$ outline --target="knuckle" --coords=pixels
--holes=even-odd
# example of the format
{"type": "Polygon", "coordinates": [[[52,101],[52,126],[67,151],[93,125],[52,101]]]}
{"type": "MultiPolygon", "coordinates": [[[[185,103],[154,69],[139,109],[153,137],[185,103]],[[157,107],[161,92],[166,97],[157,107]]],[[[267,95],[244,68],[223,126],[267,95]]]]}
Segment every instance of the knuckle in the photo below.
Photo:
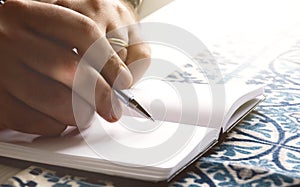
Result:
{"type": "Polygon", "coordinates": [[[81,18],[83,19],[80,19],[78,23],[79,27],[83,30],[83,32],[88,34],[94,30],[95,23],[94,25],[93,22],[88,19],[81,18]]]}
{"type": "Polygon", "coordinates": [[[116,55],[114,55],[107,61],[103,67],[103,70],[102,68],[101,73],[105,76],[103,77],[108,78],[115,75],[119,72],[121,67],[120,64],[118,55],[114,54],[116,55]]]}
{"type": "Polygon", "coordinates": [[[144,46],[142,47],[141,47],[141,51],[143,58],[151,58],[151,49],[149,45],[145,44],[141,46],[144,46]]]}
{"type": "Polygon", "coordinates": [[[83,36],[88,35],[88,36],[92,36],[92,38],[97,39],[101,37],[101,35],[100,30],[99,30],[97,25],[96,22],[95,22],[91,19],[87,17],[82,17],[79,21],[78,23],[79,27],[83,33],[83,36]]]}
{"type": "Polygon", "coordinates": [[[88,1],[90,2],[91,9],[92,7],[94,11],[111,10],[115,11],[119,13],[125,12],[126,11],[126,7],[119,1],[113,0],[115,1],[109,0],[96,0],[92,1],[88,1]]]}
{"type": "Polygon", "coordinates": [[[74,55],[70,55],[64,54],[66,55],[61,55],[61,56],[57,63],[62,65],[62,71],[64,75],[65,76],[63,77],[72,82],[75,76],[79,62],[79,58],[74,55]]]}
{"type": "Polygon", "coordinates": [[[116,54],[112,55],[112,56],[105,65],[105,68],[107,66],[113,68],[118,67],[120,63],[119,60],[119,56],[116,54]]]}
{"type": "Polygon", "coordinates": [[[143,44],[138,44],[134,45],[131,51],[135,51],[132,53],[131,54],[129,50],[130,55],[131,57],[131,55],[135,57],[137,59],[147,59],[151,58],[151,49],[149,45],[147,44],[141,43],[143,44]]]}
{"type": "Polygon", "coordinates": [[[119,3],[115,3],[114,6],[115,9],[119,15],[125,15],[123,14],[127,13],[128,10],[127,9],[124,5],[125,4],[119,3]]]}
{"type": "Polygon", "coordinates": [[[91,0],[88,1],[88,2],[91,10],[95,12],[99,12],[100,11],[107,6],[105,2],[104,4],[104,1],[96,0],[89,1],[91,0]]]}
{"type": "Polygon", "coordinates": [[[126,14],[127,14],[128,10],[126,6],[120,1],[103,0],[99,0],[97,1],[90,1],[95,3],[94,4],[93,7],[95,11],[110,10],[112,11],[109,13],[117,14],[121,17],[126,14]]]}

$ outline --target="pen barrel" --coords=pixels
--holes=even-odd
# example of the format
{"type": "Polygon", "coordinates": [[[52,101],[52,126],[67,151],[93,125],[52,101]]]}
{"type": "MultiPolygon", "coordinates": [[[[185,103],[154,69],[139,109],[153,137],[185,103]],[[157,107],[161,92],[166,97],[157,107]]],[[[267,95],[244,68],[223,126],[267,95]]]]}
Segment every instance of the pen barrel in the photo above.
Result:
{"type": "Polygon", "coordinates": [[[133,95],[131,95],[127,92],[125,93],[124,91],[118,90],[114,90],[118,98],[127,106],[137,112],[143,116],[147,118],[150,118],[153,122],[154,120],[149,112],[141,105],[135,100],[133,95]]]}
{"type": "Polygon", "coordinates": [[[121,101],[122,102],[127,106],[131,107],[130,104],[131,102],[129,101],[133,100],[133,96],[131,96],[127,93],[123,92],[125,91],[118,90],[114,90],[117,96],[121,101]]]}

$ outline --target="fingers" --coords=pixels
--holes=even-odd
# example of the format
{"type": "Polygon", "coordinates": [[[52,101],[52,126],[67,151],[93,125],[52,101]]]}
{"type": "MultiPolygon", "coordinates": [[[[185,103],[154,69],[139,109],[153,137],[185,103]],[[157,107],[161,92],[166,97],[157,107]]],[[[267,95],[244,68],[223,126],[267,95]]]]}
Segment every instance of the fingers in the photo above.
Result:
{"type": "MultiPolygon", "coordinates": [[[[104,33],[107,33],[106,38],[115,38],[120,39],[128,43],[128,29],[124,26],[135,22],[133,15],[129,12],[127,8],[119,1],[100,1],[80,0],[75,2],[66,0],[57,0],[55,3],[61,6],[68,7],[89,17],[94,20],[99,29],[104,33]]],[[[104,45],[109,43],[103,38],[94,43],[92,48],[96,48],[97,45],[98,50],[94,50],[90,49],[89,52],[87,61],[97,62],[97,64],[90,64],[97,69],[103,76],[108,83],[112,86],[118,89],[124,89],[130,87],[132,84],[132,76],[130,72],[123,62],[127,59],[127,48],[119,45],[111,44],[112,51],[108,51],[104,49],[109,47],[104,45]],[[117,55],[113,54],[113,50],[117,52],[117,55]],[[101,50],[101,56],[97,55],[101,50]],[[105,59],[107,55],[110,58],[105,59]],[[94,61],[97,59],[98,61],[94,61]],[[99,61],[103,61],[102,63],[99,61]]]]}
{"type": "MultiPolygon", "coordinates": [[[[19,28],[17,32],[17,41],[12,42],[19,42],[16,46],[16,53],[27,65],[41,73],[46,75],[70,87],[72,86],[72,82],[77,65],[80,59],[72,51],[72,47],[76,47],[79,51],[84,52],[91,44],[93,49],[88,53],[84,54],[87,61],[100,72],[104,74],[104,77],[112,86],[118,76],[119,78],[118,84],[115,84],[117,88],[127,88],[131,83],[132,78],[130,74],[127,70],[123,68],[122,60],[116,55],[113,49],[109,44],[105,37],[101,39],[101,33],[95,22],[85,16],[65,8],[44,3],[33,2],[29,3],[15,0],[10,0],[6,9],[13,7],[18,8],[23,7],[24,9],[19,12],[17,16],[25,14],[27,18],[25,22],[27,30],[23,31],[19,28]],[[44,20],[47,20],[47,25],[44,24],[44,20]],[[72,17],[72,19],[66,18],[64,17],[72,17]],[[30,46],[27,42],[31,41],[30,46]]],[[[118,55],[125,57],[124,51],[118,55]]]]}
{"type": "Polygon", "coordinates": [[[120,101],[116,96],[112,89],[111,88],[106,82],[104,79],[99,78],[97,81],[95,95],[96,109],[97,113],[101,116],[106,120],[110,122],[114,122],[120,119],[120,118],[122,114],[122,105],[120,101]],[[103,85],[105,84],[106,86],[103,85]]]}
{"type": "MultiPolygon", "coordinates": [[[[132,76],[124,63],[119,58],[116,54],[107,62],[103,69],[106,69],[107,74],[103,75],[82,71],[78,68],[79,58],[76,54],[66,50],[63,48],[58,48],[59,50],[50,42],[41,39],[37,41],[45,41],[43,42],[39,42],[48,53],[42,50],[37,49],[36,54],[31,58],[26,58],[29,62],[25,63],[38,71],[49,76],[54,79],[68,86],[70,89],[57,82],[50,79],[46,79],[45,77],[39,78],[39,75],[23,67],[25,76],[23,77],[19,75],[20,81],[26,79],[32,83],[31,87],[42,87],[46,86],[45,94],[52,91],[54,95],[53,97],[58,97],[56,102],[51,101],[51,97],[46,97],[39,96],[27,98],[34,93],[26,93],[17,96],[29,102],[27,103],[31,105],[38,101],[36,108],[50,115],[54,118],[66,124],[76,124],[72,115],[72,101],[71,99],[72,95],[71,88],[73,89],[73,82],[76,72],[78,76],[83,76],[85,80],[84,84],[89,85],[91,81],[85,81],[96,77],[97,81],[96,87],[88,89],[90,92],[96,92],[96,106],[94,107],[101,116],[108,121],[115,121],[120,118],[121,108],[120,104],[114,100],[114,94],[110,86],[106,81],[111,82],[111,86],[115,83],[114,87],[119,88],[127,88],[132,81],[132,76]],[[51,106],[55,103],[63,104],[64,107],[59,110],[55,110],[55,106],[51,106]],[[102,76],[112,78],[105,80],[102,76]],[[48,59],[54,59],[53,63],[48,59]],[[26,75],[30,73],[34,75],[28,76],[26,75]],[[42,57],[39,59],[34,59],[40,56],[42,57]],[[42,100],[37,101],[38,97],[42,100]],[[43,108],[43,106],[48,106],[47,108],[43,108]],[[67,115],[62,117],[61,114],[67,115]],[[115,111],[113,110],[113,106],[115,107],[115,111]],[[65,113],[61,111],[65,109],[65,113]]],[[[86,110],[80,113],[80,115],[86,113],[79,121],[88,121],[86,116],[90,116],[91,112],[90,109],[85,102],[80,99],[78,100],[84,105],[77,108],[87,108],[86,110]]],[[[92,104],[94,101],[89,100],[87,95],[82,94],[81,91],[86,89],[74,89],[79,95],[76,97],[82,98],[92,104]]],[[[20,91],[19,82],[17,82],[16,88],[12,91],[17,93],[20,91]]],[[[99,53],[88,55],[89,56],[97,56],[99,53]]],[[[83,57],[81,63],[86,64],[83,57]]],[[[98,61],[102,61],[100,56],[98,61]]],[[[99,68],[99,64],[94,66],[99,68]]],[[[102,43],[99,39],[100,46],[102,43]]],[[[31,41],[35,41],[34,37],[31,41]]]]}
{"type": "MultiPolygon", "coordinates": [[[[108,60],[100,71],[103,76],[108,83],[113,87],[119,89],[124,89],[129,88],[132,84],[132,76],[126,65],[124,63],[127,57],[127,50],[126,46],[128,45],[128,31],[126,27],[119,28],[117,27],[123,24],[119,23],[113,26],[109,26],[107,29],[110,31],[106,34],[106,39],[102,39],[108,42],[111,47],[114,51],[113,55],[108,60]],[[118,41],[123,41],[123,43],[122,43],[118,41]],[[115,30],[110,30],[112,29],[117,29],[115,30]]],[[[98,40],[97,43],[101,43],[101,40],[98,40]]]]}
{"type": "MultiPolygon", "coordinates": [[[[12,95],[22,101],[29,106],[38,111],[45,114],[58,121],[59,123],[67,125],[76,125],[76,122],[74,118],[72,106],[72,91],[68,88],[62,84],[58,82],[48,78],[42,75],[19,63],[15,63],[14,68],[9,68],[3,73],[7,80],[2,82],[6,90],[12,95]]],[[[91,108],[87,103],[80,99],[86,109],[91,108]]],[[[86,115],[88,119],[88,112],[86,115]]]]}
{"type": "Polygon", "coordinates": [[[115,51],[116,51],[118,55],[123,62],[125,62],[127,57],[127,47],[129,42],[128,33],[128,28],[126,27],[119,27],[119,29],[117,25],[115,25],[111,28],[109,28],[108,27],[106,36],[110,44],[114,50],[115,51]],[[119,40],[121,41],[118,41],[119,40]]]}
{"type": "Polygon", "coordinates": [[[151,62],[151,49],[148,43],[144,42],[142,36],[141,37],[140,26],[137,24],[135,24],[128,27],[130,44],[128,48],[127,49],[127,58],[125,62],[126,66],[127,65],[131,72],[133,76],[133,84],[137,82],[143,75],[145,73],[151,62]]]}
{"type": "Polygon", "coordinates": [[[1,97],[0,106],[0,110],[2,118],[1,119],[6,128],[8,128],[26,133],[44,135],[49,136],[53,136],[58,135],[63,132],[67,125],[62,124],[51,118],[33,109],[19,100],[8,94],[1,91],[1,97]]]}
{"type": "MultiPolygon", "coordinates": [[[[128,10],[126,11],[125,7],[119,6],[119,14],[114,15],[115,19],[111,18],[109,22],[101,18],[101,23],[92,21],[85,16],[79,16],[72,12],[68,11],[61,7],[54,7],[62,9],[62,11],[55,10],[52,5],[46,5],[51,7],[53,12],[59,12],[54,15],[60,15],[49,18],[48,14],[45,15],[41,14],[43,8],[39,7],[40,3],[34,3],[28,7],[34,9],[32,16],[42,15],[43,20],[39,19],[34,21],[28,22],[31,28],[36,28],[41,21],[50,19],[49,25],[55,25],[50,28],[43,28],[42,33],[58,39],[56,40],[64,41],[69,44],[66,46],[76,46],[82,53],[93,43],[92,47],[96,49],[84,55],[88,62],[100,72],[101,72],[107,82],[112,86],[119,89],[124,89],[129,87],[133,84],[133,79],[131,74],[121,61],[126,61],[128,54],[126,48],[115,45],[109,45],[107,41],[102,41],[101,34],[106,32],[101,30],[105,29],[108,31],[118,28],[117,32],[112,32],[106,36],[109,37],[113,37],[128,41],[128,31],[126,27],[120,28],[125,25],[136,22],[128,10]],[[64,27],[61,29],[53,29],[57,24],[57,20],[59,17],[67,15],[71,13],[74,18],[71,22],[63,19],[59,21],[61,25],[66,24],[68,25],[69,30],[64,27]],[[61,35],[68,35],[64,38],[61,38],[61,35]],[[95,40],[101,45],[95,45],[95,40]],[[117,51],[117,55],[114,55],[114,50],[117,51]],[[62,30],[63,34],[56,30],[62,30]],[[84,28],[80,28],[83,24],[84,28]],[[52,24],[53,20],[56,22],[52,24]]],[[[46,44],[46,42],[41,42],[37,41],[36,43],[47,47],[40,47],[42,51],[47,51],[50,53],[45,55],[45,52],[39,51],[39,56],[50,57],[43,60],[46,61],[49,59],[63,63],[49,62],[46,66],[36,65],[37,66],[31,65],[35,61],[29,60],[29,65],[40,72],[49,76],[71,87],[71,80],[73,80],[74,71],[74,64],[78,63],[78,59],[74,58],[74,54],[70,54],[71,49],[67,50],[54,49],[54,47],[46,44]],[[67,68],[68,73],[64,74],[59,70],[54,73],[50,69],[57,69],[56,64],[64,64],[67,68]],[[49,63],[53,67],[46,67],[49,63]],[[61,57],[58,59],[52,58],[54,57],[61,57]],[[44,49],[51,48],[48,50],[44,49]]],[[[79,12],[83,12],[80,8],[80,2],[85,2],[84,5],[89,5],[97,9],[90,12],[103,10],[102,6],[106,7],[104,3],[100,4],[94,3],[88,3],[83,0],[71,5],[70,5],[69,1],[60,1],[62,0],[56,2],[65,6],[70,6],[79,12]]],[[[95,16],[90,15],[90,13],[83,11],[87,15],[96,19],[95,16]]],[[[141,75],[135,75],[135,82],[141,75]]],[[[134,73],[138,73],[138,71],[133,71],[134,73]]],[[[32,48],[36,48],[34,45],[32,48]]],[[[22,49],[26,49],[23,46],[22,49]]],[[[144,74],[142,72],[138,74],[144,74]]]]}
{"type": "Polygon", "coordinates": [[[128,54],[127,49],[129,41],[128,34],[128,27],[124,26],[127,25],[131,20],[131,19],[128,14],[122,13],[123,15],[125,14],[127,18],[123,18],[119,17],[118,19],[112,21],[108,26],[106,32],[106,36],[110,44],[114,50],[121,61],[117,61],[117,60],[116,56],[113,56],[103,68],[102,73],[109,84],[116,88],[120,89],[124,89],[128,88],[132,85],[133,79],[132,75],[130,71],[125,63],[128,54]],[[117,69],[116,68],[117,66],[121,67],[117,69]],[[124,79],[125,76],[128,79],[124,79]],[[118,72],[118,69],[122,69],[120,70],[118,72]]]}
{"type": "MultiPolygon", "coordinates": [[[[78,65],[78,70],[76,73],[73,89],[87,100],[90,104],[92,106],[96,109],[97,113],[101,116],[106,120],[110,122],[113,122],[119,119],[122,113],[122,106],[120,102],[114,93],[111,87],[99,73],[92,67],[86,63],[82,63],[78,65]]],[[[82,108],[77,106],[77,101],[74,104],[76,108],[82,108]]]]}
{"type": "MultiPolygon", "coordinates": [[[[76,123],[72,109],[72,87],[78,71],[79,62],[83,60],[94,70],[98,74],[92,74],[87,70],[85,74],[78,73],[83,76],[82,81],[85,85],[89,85],[89,78],[95,81],[94,93],[94,101],[92,100],[79,90],[75,90],[80,102],[88,108],[93,108],[90,111],[96,110],[102,117],[108,121],[116,121],[121,115],[121,105],[119,101],[116,97],[111,87],[119,89],[128,88],[133,82],[140,78],[148,65],[150,61],[143,62],[137,67],[130,67],[136,61],[141,62],[141,59],[148,59],[149,50],[146,45],[140,44],[134,45],[126,49],[116,45],[110,45],[105,36],[106,31],[116,29],[134,22],[133,19],[124,19],[128,16],[113,16],[108,19],[104,19],[105,12],[94,12],[96,16],[101,18],[93,20],[84,15],[69,9],[60,6],[31,1],[9,0],[0,8],[0,15],[7,15],[8,20],[1,19],[1,24],[5,22],[2,30],[6,30],[10,25],[10,32],[7,32],[0,36],[6,38],[4,43],[9,44],[14,44],[15,50],[11,50],[7,49],[8,52],[23,63],[15,62],[17,66],[5,72],[4,86],[11,95],[21,101],[34,111],[38,112],[60,124],[67,125],[76,123]],[[73,47],[78,49],[78,55],[72,52],[73,47]],[[11,52],[15,51],[18,56],[11,52]],[[129,71],[126,65],[129,66],[129,71]]],[[[123,31],[119,31],[110,36],[130,42],[131,38],[128,34],[128,30],[123,31]]],[[[81,107],[76,108],[80,111],[81,107]]]]}
{"type": "Polygon", "coordinates": [[[42,74],[47,76],[57,81],[62,83],[70,88],[72,88],[73,81],[77,66],[81,58],[71,50],[56,43],[41,37],[36,36],[32,33],[25,30],[19,31],[21,36],[18,40],[18,44],[14,46],[13,54],[10,54],[15,56],[28,66],[42,74]],[[30,41],[30,44],[27,42],[30,41]]]}
{"type": "Polygon", "coordinates": [[[126,54],[126,58],[122,57],[121,58],[124,62],[130,71],[132,76],[132,81],[130,86],[138,81],[143,75],[149,66],[151,61],[151,50],[149,45],[143,41],[140,30],[140,26],[136,22],[135,16],[129,11],[123,11],[120,15],[118,21],[111,22],[107,28],[107,38],[117,38],[122,40],[128,43],[128,47],[124,47],[110,43],[119,56],[126,54]]]}
{"type": "Polygon", "coordinates": [[[146,71],[149,66],[151,62],[151,56],[150,47],[146,44],[135,44],[137,45],[133,45],[128,48],[128,54],[127,59],[125,63],[126,63],[133,77],[133,84],[134,84],[139,80],[140,80],[146,71]]]}
{"type": "Polygon", "coordinates": [[[77,47],[79,54],[83,54],[88,48],[91,44],[99,38],[104,35],[98,28],[94,21],[87,17],[79,13],[63,7],[50,4],[32,1],[9,0],[1,7],[1,11],[6,11],[6,16],[11,14],[10,19],[22,20],[23,24],[25,24],[27,28],[34,32],[36,34],[42,35],[44,37],[48,37],[72,47],[77,47]],[[21,18],[26,17],[26,20],[21,18]],[[46,25],[45,20],[47,20],[46,25]]]}
{"type": "Polygon", "coordinates": [[[118,89],[124,89],[129,88],[132,84],[132,82],[133,78],[131,73],[127,67],[117,54],[114,54],[110,59],[105,65],[102,70],[101,73],[105,79],[109,84],[112,87],[118,89]]]}

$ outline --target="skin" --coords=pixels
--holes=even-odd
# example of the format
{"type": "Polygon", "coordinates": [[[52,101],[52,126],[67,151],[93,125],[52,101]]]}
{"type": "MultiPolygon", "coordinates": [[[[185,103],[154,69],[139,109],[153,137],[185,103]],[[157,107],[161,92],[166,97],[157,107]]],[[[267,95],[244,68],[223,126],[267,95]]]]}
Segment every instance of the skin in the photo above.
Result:
{"type": "MultiPolygon", "coordinates": [[[[76,125],[72,108],[72,87],[76,71],[80,60],[87,50],[97,39],[105,37],[108,32],[111,36],[125,40],[129,43],[139,37],[137,30],[129,28],[121,31],[117,29],[136,23],[135,17],[129,7],[118,0],[64,0],[39,2],[23,0],[7,0],[4,5],[0,6],[0,113],[0,129],[11,129],[28,133],[52,136],[61,134],[68,125],[76,125]],[[72,50],[76,47],[77,53],[72,50]]],[[[95,93],[95,109],[84,96],[79,93],[74,95],[85,107],[95,111],[107,121],[112,122],[116,121],[121,117],[122,107],[112,90],[112,86],[121,89],[128,88],[138,80],[139,80],[149,65],[150,61],[150,50],[148,45],[141,42],[119,50],[118,46],[110,45],[107,41],[102,51],[117,51],[98,72],[95,93]],[[129,65],[142,60],[137,69],[129,65]]],[[[93,64],[97,64],[97,58],[92,58],[93,64]]],[[[92,76],[87,72],[86,77],[92,76]]]]}

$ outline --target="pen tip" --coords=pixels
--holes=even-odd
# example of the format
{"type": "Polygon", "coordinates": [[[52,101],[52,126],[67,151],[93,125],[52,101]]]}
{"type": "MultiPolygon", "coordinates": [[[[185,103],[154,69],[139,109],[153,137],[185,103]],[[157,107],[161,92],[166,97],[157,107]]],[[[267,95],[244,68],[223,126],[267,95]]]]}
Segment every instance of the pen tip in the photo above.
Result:
{"type": "Polygon", "coordinates": [[[154,117],[150,117],[150,119],[154,122],[156,121],[152,118],[154,117]]]}

